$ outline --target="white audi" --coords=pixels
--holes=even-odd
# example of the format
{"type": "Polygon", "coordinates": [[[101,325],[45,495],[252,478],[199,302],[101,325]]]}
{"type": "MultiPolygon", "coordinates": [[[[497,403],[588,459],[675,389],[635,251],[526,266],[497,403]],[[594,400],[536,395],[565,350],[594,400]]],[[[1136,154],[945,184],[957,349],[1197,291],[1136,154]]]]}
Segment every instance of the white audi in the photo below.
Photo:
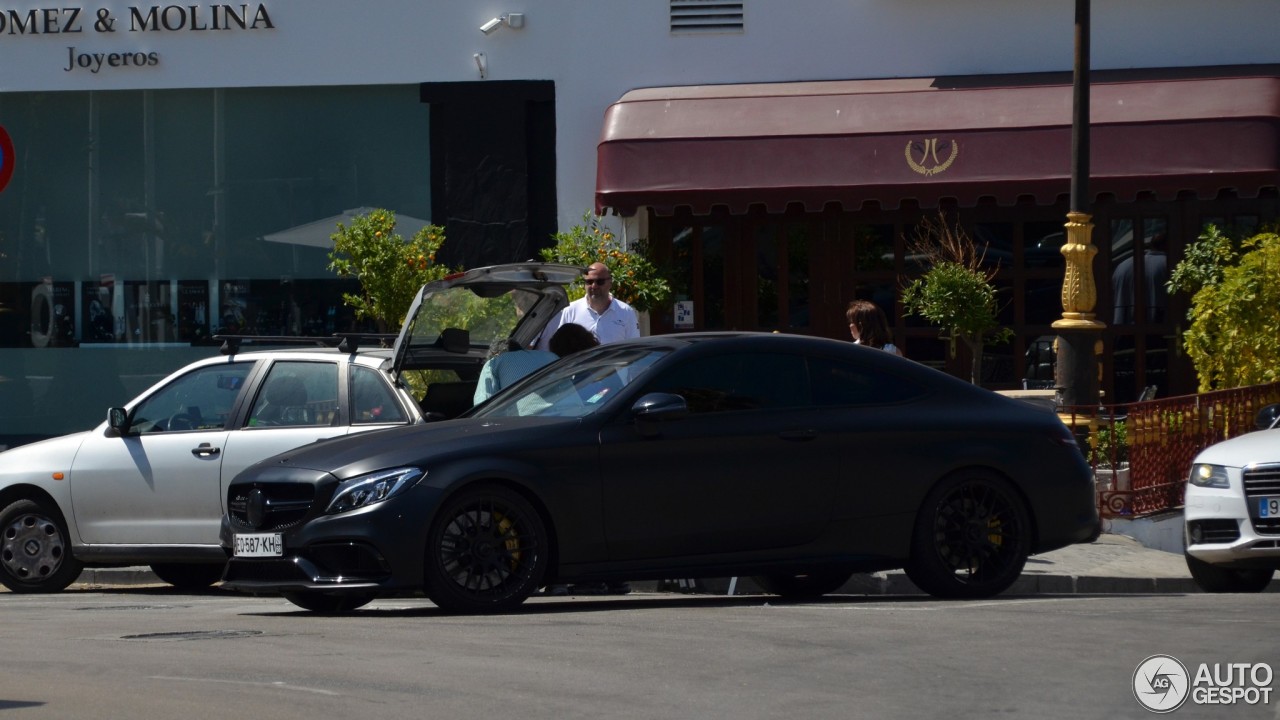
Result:
{"type": "Polygon", "coordinates": [[[1280,563],[1280,404],[1265,406],[1258,414],[1256,424],[1259,430],[1214,445],[1199,453],[1192,464],[1185,495],[1185,555],[1190,574],[1204,592],[1260,592],[1266,589],[1280,563]]]}

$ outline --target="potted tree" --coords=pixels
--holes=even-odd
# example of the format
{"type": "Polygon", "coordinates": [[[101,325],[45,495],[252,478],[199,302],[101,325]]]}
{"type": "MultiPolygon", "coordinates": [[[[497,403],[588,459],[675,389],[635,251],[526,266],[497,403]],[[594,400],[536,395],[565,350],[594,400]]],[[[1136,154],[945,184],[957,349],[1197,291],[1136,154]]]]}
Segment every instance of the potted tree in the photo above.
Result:
{"type": "Polygon", "coordinates": [[[1129,449],[1126,420],[1122,418],[1112,418],[1109,423],[1099,426],[1090,433],[1089,442],[1088,460],[1095,469],[1095,480],[1099,491],[1129,491],[1130,487],[1129,449]]]}
{"type": "Polygon", "coordinates": [[[997,268],[985,268],[985,249],[980,251],[967,233],[961,228],[948,222],[941,211],[936,219],[925,218],[918,225],[915,238],[909,244],[910,251],[931,267],[921,276],[910,282],[904,289],[902,301],[906,313],[918,315],[941,328],[941,335],[949,341],[949,357],[956,358],[957,341],[963,344],[971,353],[970,379],[973,384],[981,385],[983,349],[986,342],[1006,342],[1014,336],[1012,330],[1001,326],[997,320],[998,306],[996,289],[992,283],[997,268]]]}

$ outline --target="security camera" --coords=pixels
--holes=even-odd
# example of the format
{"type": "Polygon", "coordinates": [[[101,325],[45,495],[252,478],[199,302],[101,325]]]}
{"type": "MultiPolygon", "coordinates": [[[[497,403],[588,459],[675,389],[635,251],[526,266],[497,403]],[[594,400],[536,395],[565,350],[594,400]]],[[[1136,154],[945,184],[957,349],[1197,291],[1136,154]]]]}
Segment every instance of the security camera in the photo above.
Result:
{"type": "Polygon", "coordinates": [[[487,36],[491,34],[504,24],[504,20],[502,17],[496,17],[480,25],[480,31],[487,36]]]}

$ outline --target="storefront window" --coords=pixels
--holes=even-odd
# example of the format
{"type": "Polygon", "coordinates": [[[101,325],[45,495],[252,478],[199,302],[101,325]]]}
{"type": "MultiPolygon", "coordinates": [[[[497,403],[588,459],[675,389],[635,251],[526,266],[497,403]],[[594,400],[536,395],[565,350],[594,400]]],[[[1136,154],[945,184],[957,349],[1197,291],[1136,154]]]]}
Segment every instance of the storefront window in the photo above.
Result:
{"type": "Polygon", "coordinates": [[[347,211],[379,207],[396,211],[403,227],[430,219],[429,107],[419,101],[418,85],[392,86],[231,89],[0,94],[0,122],[12,138],[22,165],[0,197],[0,385],[29,400],[29,410],[0,412],[0,446],[6,437],[59,434],[97,424],[110,404],[119,404],[189,360],[218,351],[200,342],[218,331],[281,335],[324,334],[357,326],[340,296],[356,287],[327,270],[329,237],[347,211]],[[74,407],[50,408],[52,387],[64,382],[76,385],[79,395],[74,407]],[[114,391],[86,379],[94,372],[115,376],[114,391]]]}

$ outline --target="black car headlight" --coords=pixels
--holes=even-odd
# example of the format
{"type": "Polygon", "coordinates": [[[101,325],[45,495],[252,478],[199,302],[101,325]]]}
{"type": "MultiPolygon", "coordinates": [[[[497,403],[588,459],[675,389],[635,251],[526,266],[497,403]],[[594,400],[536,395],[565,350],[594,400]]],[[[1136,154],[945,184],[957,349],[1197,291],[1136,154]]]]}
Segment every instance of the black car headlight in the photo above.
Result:
{"type": "Polygon", "coordinates": [[[1200,463],[1192,465],[1189,481],[1192,485],[1209,488],[1230,488],[1230,483],[1227,470],[1224,466],[1200,463]]]}
{"type": "Polygon", "coordinates": [[[340,483],[331,502],[325,510],[329,513],[341,513],[384,501],[410,488],[427,473],[415,467],[403,467],[374,472],[345,480],[340,483]]]}

